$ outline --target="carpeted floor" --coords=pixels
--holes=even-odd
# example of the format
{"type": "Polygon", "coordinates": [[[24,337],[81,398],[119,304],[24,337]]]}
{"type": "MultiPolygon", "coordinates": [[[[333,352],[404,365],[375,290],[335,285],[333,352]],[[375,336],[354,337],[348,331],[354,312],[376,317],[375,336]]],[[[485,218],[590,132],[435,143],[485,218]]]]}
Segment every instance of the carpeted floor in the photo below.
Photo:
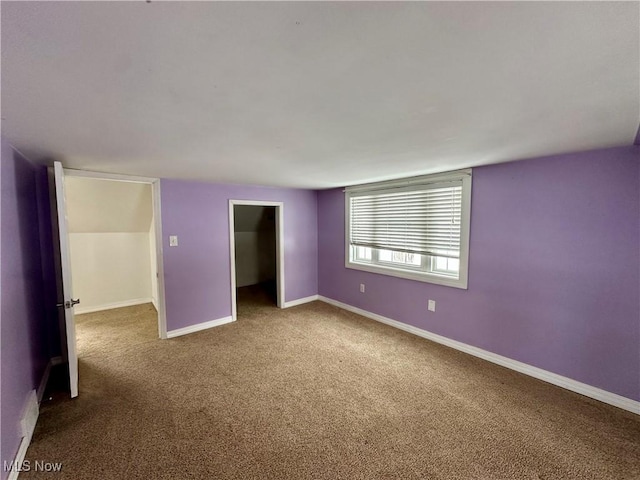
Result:
{"type": "MultiPolygon", "coordinates": [[[[80,358],[80,397],[72,401],[54,391],[45,403],[26,459],[63,462],[63,471],[54,478],[93,479],[375,479],[379,478],[484,479],[640,479],[640,417],[319,302],[278,311],[266,297],[247,295],[238,307],[238,322],[166,341],[157,340],[155,312],[151,306],[131,307],[77,317],[80,358]]],[[[24,473],[19,478],[53,478],[53,474],[24,473]]]]}

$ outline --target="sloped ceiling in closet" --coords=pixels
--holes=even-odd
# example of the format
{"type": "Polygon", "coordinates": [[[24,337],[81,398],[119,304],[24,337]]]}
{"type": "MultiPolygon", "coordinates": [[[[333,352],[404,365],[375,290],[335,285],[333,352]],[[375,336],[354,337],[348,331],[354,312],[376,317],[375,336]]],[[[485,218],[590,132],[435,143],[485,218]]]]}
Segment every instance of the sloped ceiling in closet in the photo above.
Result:
{"type": "Polygon", "coordinates": [[[151,185],[135,183],[93,179],[77,177],[66,177],[65,182],[69,233],[142,232],[148,232],[151,226],[152,214],[151,185]]]}

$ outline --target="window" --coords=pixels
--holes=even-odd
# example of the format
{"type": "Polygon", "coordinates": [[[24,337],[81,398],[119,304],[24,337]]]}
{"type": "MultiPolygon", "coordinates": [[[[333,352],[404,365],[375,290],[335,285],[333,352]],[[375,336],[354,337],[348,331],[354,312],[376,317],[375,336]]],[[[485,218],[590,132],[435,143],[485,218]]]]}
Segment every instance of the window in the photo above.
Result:
{"type": "Polygon", "coordinates": [[[470,217],[471,169],[453,172],[352,187],[345,189],[346,215],[346,266],[345,267],[467,289],[468,244],[470,217]]]}

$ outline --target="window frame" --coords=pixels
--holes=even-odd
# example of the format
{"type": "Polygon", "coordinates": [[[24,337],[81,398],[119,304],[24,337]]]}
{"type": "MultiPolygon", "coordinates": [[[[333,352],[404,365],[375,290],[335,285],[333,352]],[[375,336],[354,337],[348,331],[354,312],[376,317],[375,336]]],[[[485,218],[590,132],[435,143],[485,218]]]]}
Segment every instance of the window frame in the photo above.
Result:
{"type": "MultiPolygon", "coordinates": [[[[468,269],[471,210],[472,168],[442,173],[421,176],[348,187],[344,190],[345,220],[345,267],[351,269],[391,276],[462,289],[468,289],[468,269]],[[458,279],[449,275],[417,270],[416,268],[404,268],[377,260],[377,249],[372,249],[371,256],[377,263],[363,263],[351,260],[351,248],[350,241],[351,221],[350,214],[351,196],[355,193],[361,194],[368,191],[379,191],[388,188],[409,187],[413,185],[426,185],[455,180],[462,180],[461,214],[460,221],[460,265],[458,279]]],[[[433,256],[424,256],[422,263],[431,264],[433,256]]]]}

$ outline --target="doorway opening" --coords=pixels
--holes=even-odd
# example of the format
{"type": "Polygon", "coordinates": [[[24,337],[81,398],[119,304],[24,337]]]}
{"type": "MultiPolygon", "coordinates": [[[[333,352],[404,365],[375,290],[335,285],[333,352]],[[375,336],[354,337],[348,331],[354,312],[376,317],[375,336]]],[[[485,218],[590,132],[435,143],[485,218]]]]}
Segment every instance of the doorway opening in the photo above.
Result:
{"type": "Polygon", "coordinates": [[[114,344],[134,345],[156,339],[162,331],[159,312],[158,255],[153,196],[153,184],[107,178],[96,178],[75,175],[70,171],[66,171],[65,182],[66,207],[72,283],[75,296],[80,299],[80,303],[74,306],[78,358],[110,353],[114,344]]]}
{"type": "Polygon", "coordinates": [[[257,309],[283,307],[284,301],[284,271],[282,250],[283,206],[282,202],[267,202],[231,200],[229,213],[231,264],[232,314],[233,320],[257,309]]]}
{"type": "MultiPolygon", "coordinates": [[[[69,387],[72,399],[78,395],[78,352],[75,313],[88,314],[147,303],[153,305],[148,329],[150,338],[166,338],[166,321],[161,232],[160,197],[160,179],[66,169],[57,160],[49,171],[53,235],[59,241],[54,243],[54,262],[56,271],[57,309],[60,324],[63,362],[68,365],[69,387]],[[133,280],[143,278],[141,282],[148,288],[143,289],[143,297],[138,296],[141,290],[124,290],[136,298],[119,298],[122,291],[117,282],[129,285],[133,280]],[[74,280],[84,293],[85,301],[74,298],[74,280]],[[126,270],[130,261],[134,266],[123,276],[116,266],[126,270]],[[74,233],[94,235],[90,238],[71,238],[74,233]],[[132,245],[144,246],[144,253],[140,250],[125,250],[132,245]],[[72,206],[69,212],[69,195],[72,206]],[[157,318],[157,330],[153,324],[157,318]],[[76,179],[85,181],[77,184],[76,179]],[[76,258],[72,259],[72,249],[76,258]],[[124,278],[129,275],[136,278],[124,278]]],[[[103,350],[111,352],[107,345],[103,350]]]]}

